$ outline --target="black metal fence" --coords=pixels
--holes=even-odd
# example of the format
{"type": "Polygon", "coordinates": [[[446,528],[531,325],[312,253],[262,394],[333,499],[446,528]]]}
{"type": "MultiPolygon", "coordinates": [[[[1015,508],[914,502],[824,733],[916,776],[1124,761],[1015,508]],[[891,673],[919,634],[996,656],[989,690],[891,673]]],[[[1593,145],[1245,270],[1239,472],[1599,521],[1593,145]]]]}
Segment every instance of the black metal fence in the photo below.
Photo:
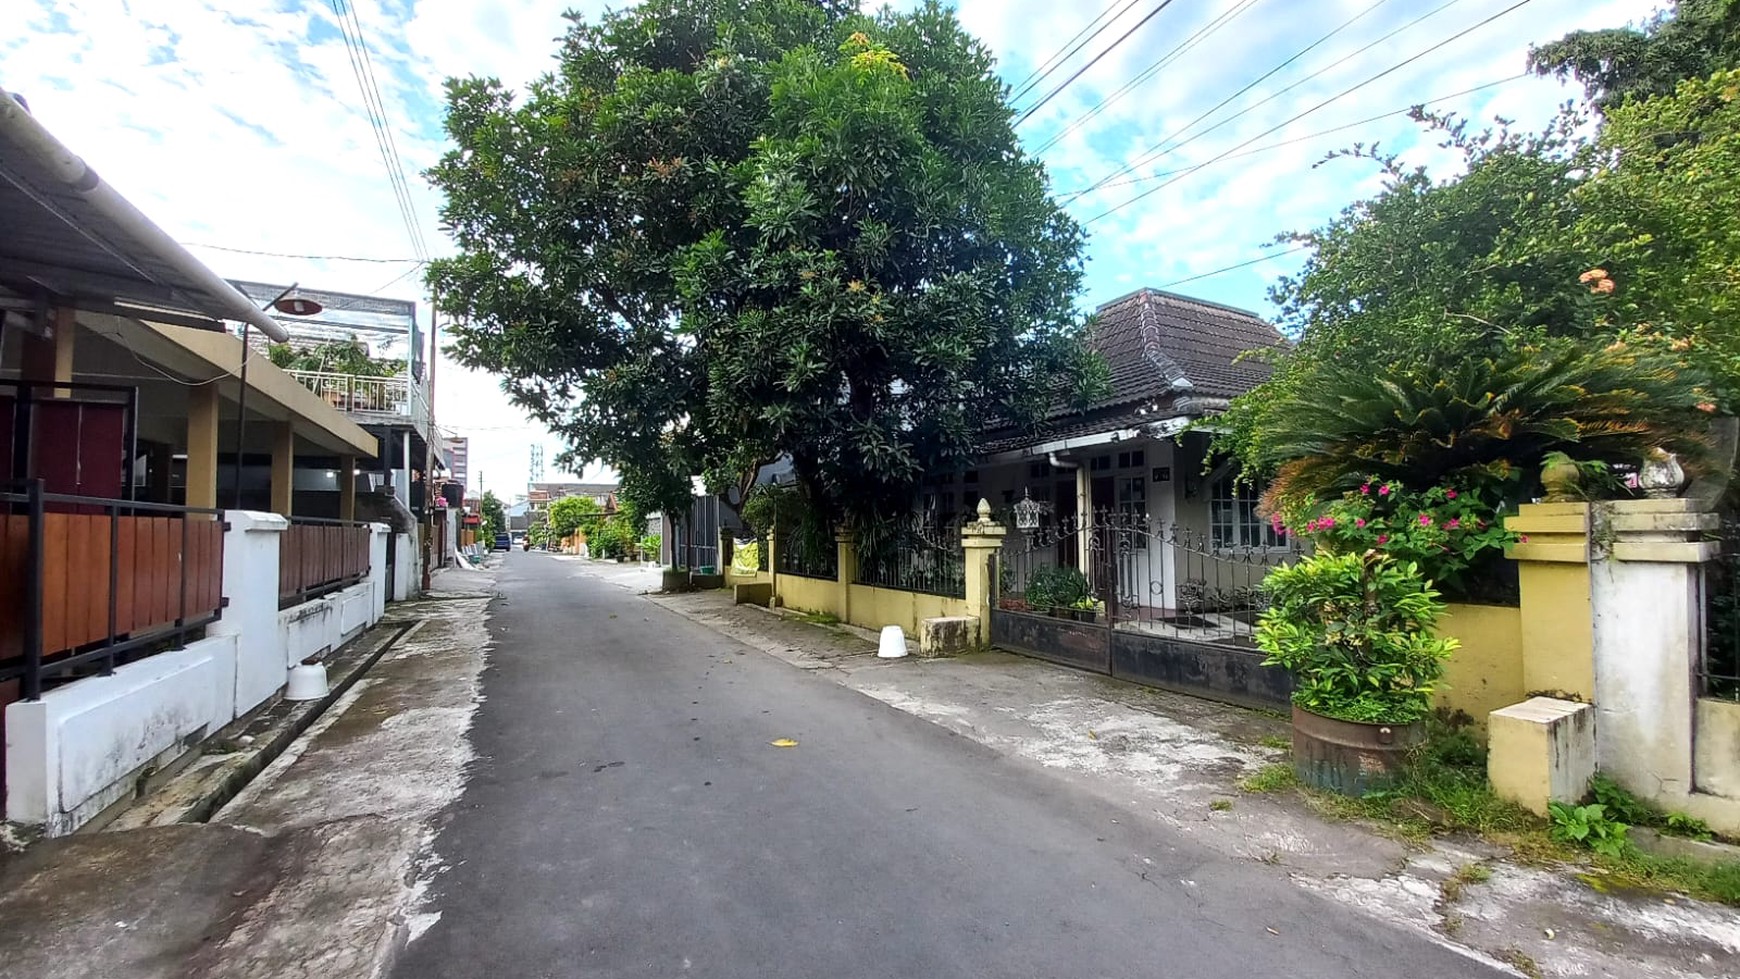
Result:
{"type": "Polygon", "coordinates": [[[838,546],[830,535],[812,530],[778,528],[775,535],[777,570],[778,574],[833,580],[838,578],[838,546]]]}
{"type": "Polygon", "coordinates": [[[1105,509],[1084,520],[1069,514],[1015,535],[1003,550],[997,576],[998,609],[1029,612],[1206,641],[1248,644],[1267,601],[1260,584],[1271,569],[1295,558],[1298,553],[1286,546],[1230,546],[1218,542],[1208,533],[1154,520],[1144,514],[1105,509]]]}
{"type": "Polygon", "coordinates": [[[1705,639],[1697,665],[1698,692],[1703,697],[1740,701],[1740,515],[1724,513],[1719,530],[1710,535],[1720,541],[1720,551],[1716,560],[1705,566],[1703,579],[1705,639]]]}
{"type": "Polygon", "coordinates": [[[19,488],[0,492],[0,682],[18,680],[25,699],[37,699],[47,684],[112,672],[118,666],[156,653],[182,648],[221,614],[223,524],[218,510],[44,492],[43,480],[29,480],[19,488]]]}
{"type": "Polygon", "coordinates": [[[958,598],[965,598],[965,563],[958,529],[917,517],[878,526],[874,534],[860,535],[858,541],[856,584],[958,598]]]}

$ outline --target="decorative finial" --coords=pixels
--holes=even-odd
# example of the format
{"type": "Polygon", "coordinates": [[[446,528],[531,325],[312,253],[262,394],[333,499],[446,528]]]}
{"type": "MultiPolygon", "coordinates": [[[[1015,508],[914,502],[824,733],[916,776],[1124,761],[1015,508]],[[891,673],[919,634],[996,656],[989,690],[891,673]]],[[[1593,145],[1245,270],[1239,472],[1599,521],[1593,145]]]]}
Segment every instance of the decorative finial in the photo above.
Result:
{"type": "Polygon", "coordinates": [[[987,499],[981,498],[977,506],[978,523],[983,524],[990,524],[992,509],[991,505],[987,499]]]}

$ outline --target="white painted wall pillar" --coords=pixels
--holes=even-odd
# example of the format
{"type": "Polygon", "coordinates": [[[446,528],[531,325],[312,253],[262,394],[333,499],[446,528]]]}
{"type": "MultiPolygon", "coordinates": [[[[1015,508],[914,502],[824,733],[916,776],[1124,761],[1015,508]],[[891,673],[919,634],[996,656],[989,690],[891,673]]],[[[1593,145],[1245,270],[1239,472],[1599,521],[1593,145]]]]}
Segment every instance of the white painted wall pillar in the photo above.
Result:
{"type": "Polygon", "coordinates": [[[387,578],[387,552],[391,529],[386,523],[369,523],[370,533],[369,555],[370,561],[368,578],[372,591],[372,605],[371,622],[377,622],[383,617],[389,589],[387,578]]]}
{"type": "Polygon", "coordinates": [[[395,560],[395,570],[393,578],[391,601],[405,601],[415,596],[421,576],[419,557],[421,550],[416,534],[400,532],[394,536],[395,560]]]}
{"type": "Polygon", "coordinates": [[[1591,564],[1591,590],[1597,757],[1599,768],[1645,798],[1667,809],[1687,811],[1731,833],[1740,823],[1740,804],[1694,793],[1695,667],[1704,643],[1703,564],[1716,556],[1718,542],[1702,540],[1704,532],[1716,529],[1717,518],[1691,499],[1617,501],[1597,509],[1597,536],[1612,541],[1591,564]]]}
{"type": "Polygon", "coordinates": [[[232,688],[223,695],[233,719],[268,699],[287,681],[284,637],[279,627],[278,587],[282,536],[289,526],[288,520],[279,514],[230,510],[223,515],[229,527],[224,536],[223,595],[227,603],[219,620],[207,628],[207,634],[237,636],[237,655],[232,688]]]}
{"type": "Polygon", "coordinates": [[[1171,609],[1177,609],[1177,549],[1163,543],[1177,530],[1178,512],[1178,495],[1183,484],[1182,474],[1177,471],[1176,445],[1169,439],[1160,439],[1152,443],[1148,451],[1150,467],[1145,475],[1149,480],[1149,517],[1154,536],[1148,546],[1159,549],[1159,554],[1149,554],[1148,561],[1160,574],[1161,587],[1157,592],[1149,582],[1141,601],[1171,609]],[[1167,469],[1170,478],[1163,482],[1153,478],[1154,470],[1167,469]]]}

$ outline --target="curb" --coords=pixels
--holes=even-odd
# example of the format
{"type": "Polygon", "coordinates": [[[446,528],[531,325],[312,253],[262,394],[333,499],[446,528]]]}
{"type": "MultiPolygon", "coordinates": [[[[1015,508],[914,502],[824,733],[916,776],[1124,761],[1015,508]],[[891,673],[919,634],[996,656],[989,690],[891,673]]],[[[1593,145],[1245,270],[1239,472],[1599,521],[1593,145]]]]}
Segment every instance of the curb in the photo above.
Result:
{"type": "MultiPolygon", "coordinates": [[[[248,758],[231,769],[206,793],[196,800],[176,821],[182,823],[207,823],[231,801],[370,670],[386,653],[407,635],[420,628],[424,619],[413,622],[392,624],[390,635],[355,663],[354,667],[329,686],[328,694],[321,699],[290,708],[290,722],[278,727],[264,743],[257,746],[248,758]]],[[[367,638],[372,629],[356,638],[367,638]]]]}

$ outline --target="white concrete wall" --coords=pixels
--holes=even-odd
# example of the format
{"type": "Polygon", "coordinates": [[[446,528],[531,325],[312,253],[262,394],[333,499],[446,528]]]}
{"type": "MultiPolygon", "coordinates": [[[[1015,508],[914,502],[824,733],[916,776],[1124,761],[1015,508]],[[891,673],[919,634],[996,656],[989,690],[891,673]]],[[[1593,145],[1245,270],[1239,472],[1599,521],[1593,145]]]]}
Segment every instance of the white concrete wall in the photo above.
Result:
{"type": "Polygon", "coordinates": [[[217,636],[119,668],[110,676],[89,678],[48,691],[40,700],[19,702],[7,706],[7,820],[42,826],[50,836],[68,833],[132,791],[134,774],[149,763],[163,764],[234,718],[228,685],[236,673],[237,642],[234,636],[217,636]]]}
{"type": "Polygon", "coordinates": [[[390,597],[392,601],[407,601],[418,593],[421,577],[419,542],[415,533],[398,533],[393,539],[395,549],[395,573],[390,597]]]}
{"type": "Polygon", "coordinates": [[[1601,769],[1639,793],[1683,794],[1692,791],[1691,746],[1693,737],[1692,658],[1701,641],[1702,625],[1695,580],[1700,568],[1694,564],[1598,561],[1591,567],[1591,597],[1594,614],[1594,666],[1598,763],[1601,769]]]}
{"type": "Polygon", "coordinates": [[[380,619],[385,609],[386,525],[372,525],[370,576],[350,588],[282,612],[278,608],[278,547],[288,522],[278,515],[237,511],[225,514],[223,594],[228,602],[219,621],[206,628],[206,637],[181,650],[159,654],[119,668],[112,675],[89,677],[48,691],[40,700],[14,703],[6,707],[6,818],[43,827],[51,836],[69,832],[133,792],[136,778],[146,766],[166,764],[202,739],[274,697],[287,681],[289,667],[309,656],[332,651],[380,619]]]}
{"type": "Polygon", "coordinates": [[[1697,791],[1740,801],[1740,703],[1711,699],[1701,699],[1697,701],[1695,715],[1696,731],[1694,769],[1694,779],[1697,791]]]}

